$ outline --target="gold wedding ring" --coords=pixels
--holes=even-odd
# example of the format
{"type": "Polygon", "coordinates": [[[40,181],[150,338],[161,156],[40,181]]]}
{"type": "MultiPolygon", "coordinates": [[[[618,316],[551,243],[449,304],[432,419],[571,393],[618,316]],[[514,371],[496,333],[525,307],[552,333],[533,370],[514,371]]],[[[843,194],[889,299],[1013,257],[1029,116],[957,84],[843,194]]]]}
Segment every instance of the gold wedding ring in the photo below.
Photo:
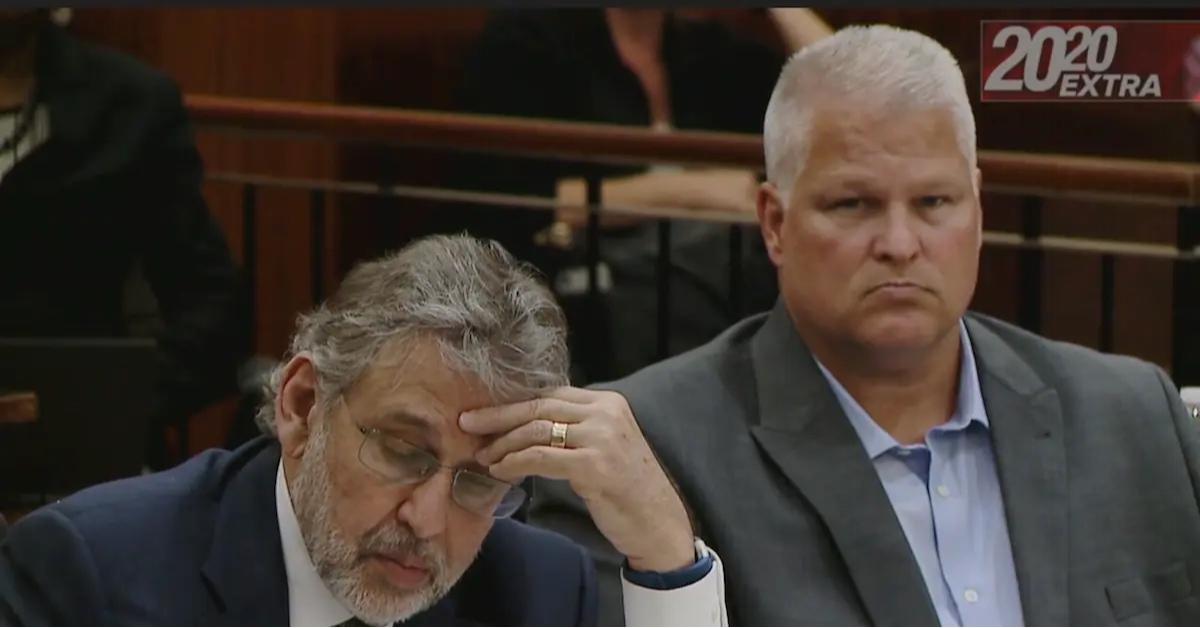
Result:
{"type": "Polygon", "coordinates": [[[549,446],[557,448],[566,448],[567,442],[568,425],[560,422],[552,422],[551,426],[552,426],[549,446]]]}

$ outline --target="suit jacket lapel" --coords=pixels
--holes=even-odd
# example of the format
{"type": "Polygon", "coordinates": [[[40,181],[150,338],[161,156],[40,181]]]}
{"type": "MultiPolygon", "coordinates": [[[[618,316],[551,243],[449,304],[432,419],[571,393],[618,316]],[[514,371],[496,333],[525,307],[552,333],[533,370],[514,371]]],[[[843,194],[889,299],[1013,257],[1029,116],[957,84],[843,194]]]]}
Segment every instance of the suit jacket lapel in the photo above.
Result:
{"type": "Polygon", "coordinates": [[[1068,508],[1067,473],[1063,422],[1057,392],[1046,385],[1026,363],[1002,340],[972,316],[967,316],[967,326],[975,351],[982,392],[991,427],[1007,521],[1026,625],[1065,625],[1069,622],[1067,581],[1068,557],[1068,508]]]}
{"type": "Polygon", "coordinates": [[[938,625],[938,619],[905,535],[874,468],[861,443],[794,326],[781,300],[751,342],[759,406],[759,423],[750,428],[759,445],[818,512],[828,528],[873,623],[891,625],[938,625]]]}
{"type": "Polygon", "coordinates": [[[218,599],[222,614],[212,623],[248,625],[289,625],[289,615],[286,570],[284,566],[274,491],[276,473],[280,457],[278,444],[265,438],[256,443],[242,448],[249,461],[230,461],[228,476],[222,480],[223,487],[209,556],[201,570],[218,599]]]}

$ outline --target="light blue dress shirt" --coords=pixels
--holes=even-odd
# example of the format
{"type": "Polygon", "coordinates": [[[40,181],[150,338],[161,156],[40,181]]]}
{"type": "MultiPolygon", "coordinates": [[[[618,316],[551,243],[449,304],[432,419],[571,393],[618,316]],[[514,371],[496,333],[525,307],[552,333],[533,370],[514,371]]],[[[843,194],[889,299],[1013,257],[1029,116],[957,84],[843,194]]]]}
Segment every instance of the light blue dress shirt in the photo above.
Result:
{"type": "Polygon", "coordinates": [[[903,446],[881,428],[821,363],[817,362],[870,457],[906,536],[942,626],[976,625],[1001,626],[1023,626],[1022,610],[1000,484],[972,347],[964,324],[960,321],[962,352],[956,409],[949,421],[930,430],[923,443],[903,446]]]}

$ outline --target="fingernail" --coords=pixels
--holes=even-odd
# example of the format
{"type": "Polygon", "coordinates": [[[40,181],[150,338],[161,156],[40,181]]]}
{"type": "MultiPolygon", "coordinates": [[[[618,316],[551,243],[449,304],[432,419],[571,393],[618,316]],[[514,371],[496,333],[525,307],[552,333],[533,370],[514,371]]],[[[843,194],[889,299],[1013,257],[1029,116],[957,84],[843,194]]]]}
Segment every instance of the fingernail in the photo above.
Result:
{"type": "Polygon", "coordinates": [[[473,421],[473,415],[469,412],[465,412],[460,414],[459,419],[459,424],[462,429],[468,429],[473,421]]]}

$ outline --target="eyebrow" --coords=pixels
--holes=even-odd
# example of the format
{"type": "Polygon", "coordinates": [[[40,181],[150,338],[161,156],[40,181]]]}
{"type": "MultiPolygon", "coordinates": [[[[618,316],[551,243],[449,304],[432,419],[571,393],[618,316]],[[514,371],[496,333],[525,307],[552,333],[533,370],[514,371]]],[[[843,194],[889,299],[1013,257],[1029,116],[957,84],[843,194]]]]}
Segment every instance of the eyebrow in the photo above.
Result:
{"type": "MultiPolygon", "coordinates": [[[[861,193],[865,190],[872,190],[879,187],[879,182],[861,173],[837,173],[820,185],[815,185],[810,188],[812,195],[819,196],[834,196],[847,193],[861,193]]],[[[938,187],[943,188],[963,188],[964,184],[952,177],[943,173],[932,173],[924,172],[915,174],[911,179],[909,187],[918,188],[938,187]]]]}
{"type": "MultiPolygon", "coordinates": [[[[442,460],[442,432],[436,429],[437,420],[400,409],[394,409],[394,411],[381,412],[376,415],[376,419],[385,425],[377,425],[376,429],[388,436],[407,441],[400,433],[396,433],[397,427],[416,427],[426,439],[430,453],[442,460]]],[[[481,465],[472,458],[457,465],[450,465],[459,468],[463,468],[491,478],[492,474],[487,472],[487,467],[481,465]]]]}
{"type": "MultiPolygon", "coordinates": [[[[435,421],[433,419],[402,410],[397,410],[382,413],[376,418],[389,425],[376,427],[385,435],[407,441],[404,436],[395,432],[396,427],[409,427],[418,429],[423,437],[429,442],[430,452],[440,459],[442,452],[441,447],[442,434],[434,427],[435,421]]],[[[470,470],[488,477],[492,477],[486,468],[472,459],[468,459],[462,463],[454,466],[470,470]]]]}
{"type": "Polygon", "coordinates": [[[856,170],[840,169],[823,174],[823,180],[814,183],[810,188],[821,190],[833,188],[854,188],[873,187],[877,185],[878,178],[867,172],[856,170]]]}
{"type": "Polygon", "coordinates": [[[440,436],[434,428],[434,421],[427,417],[401,410],[382,412],[374,417],[377,429],[387,434],[398,428],[415,428],[424,436],[437,435],[440,441],[440,436]]]}

